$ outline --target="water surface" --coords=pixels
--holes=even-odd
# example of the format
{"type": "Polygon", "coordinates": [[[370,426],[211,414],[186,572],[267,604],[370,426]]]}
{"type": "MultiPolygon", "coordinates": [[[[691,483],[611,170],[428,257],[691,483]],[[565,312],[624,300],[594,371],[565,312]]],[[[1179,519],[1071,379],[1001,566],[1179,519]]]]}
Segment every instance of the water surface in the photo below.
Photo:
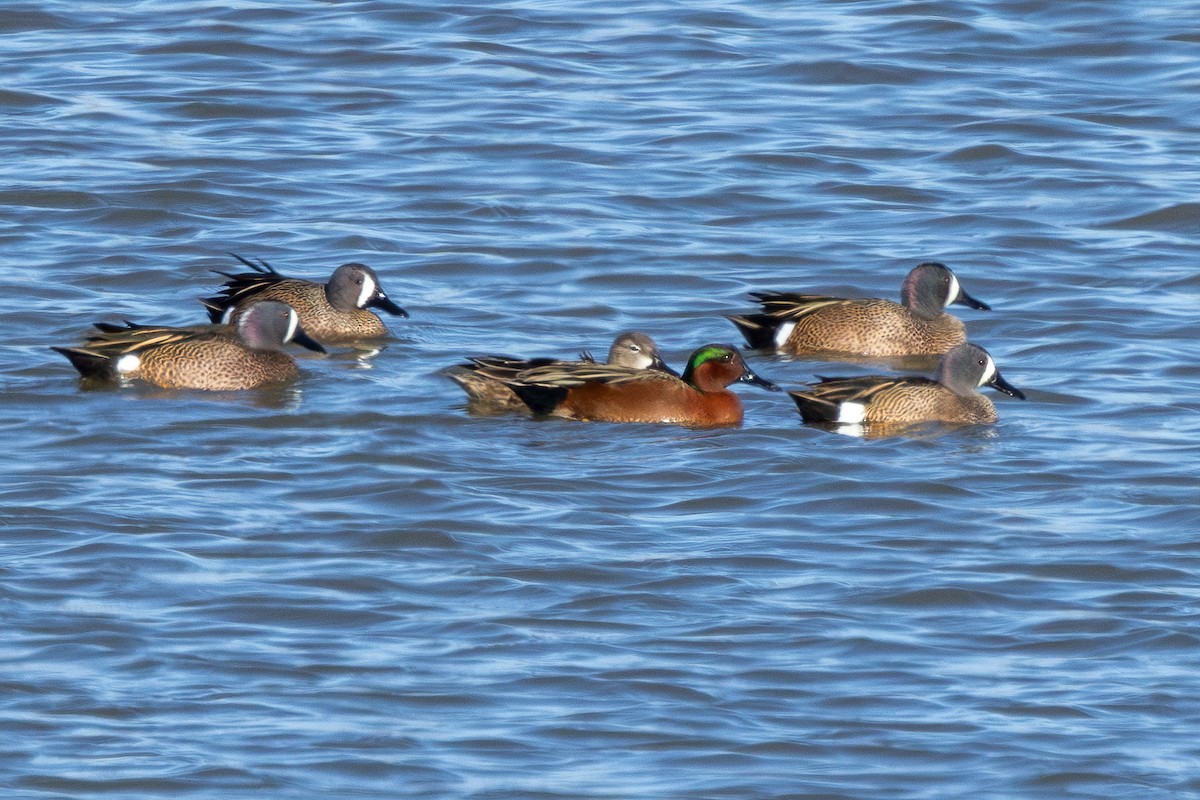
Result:
{"type": "MultiPolygon", "coordinates": [[[[0,206],[0,375],[8,458],[3,489],[0,787],[11,797],[898,798],[1175,798],[1200,793],[1197,496],[1200,368],[1196,367],[1200,42],[1197,3],[860,2],[580,4],[518,0],[507,4],[99,2],[18,3],[0,15],[0,206]],[[804,427],[787,397],[743,387],[747,419],[741,429],[697,430],[474,416],[439,370],[471,353],[572,356],[632,327],[651,333],[677,368],[696,345],[738,336],[722,315],[750,309],[747,291],[776,289],[893,297],[911,266],[943,260],[993,312],[955,309],[1028,402],[997,396],[998,425],[866,441],[804,427]],[[285,273],[320,279],[346,260],[368,262],[411,316],[374,358],[303,358],[304,377],[286,390],[219,395],[134,388],[87,391],[50,345],[76,343],[94,320],[194,324],[233,252],[267,260],[285,273]]],[[[753,353],[751,367],[786,387],[868,368],[753,353]]]]}

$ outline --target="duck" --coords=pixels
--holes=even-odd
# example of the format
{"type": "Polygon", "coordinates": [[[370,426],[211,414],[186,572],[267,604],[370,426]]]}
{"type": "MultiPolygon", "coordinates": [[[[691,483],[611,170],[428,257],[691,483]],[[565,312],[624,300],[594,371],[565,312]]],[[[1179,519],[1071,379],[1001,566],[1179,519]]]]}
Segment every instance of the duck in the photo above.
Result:
{"type": "Polygon", "coordinates": [[[409,317],[408,312],[391,300],[384,291],[374,270],[364,264],[353,262],[340,265],[325,283],[284,276],[262,259],[255,263],[237,254],[230,254],[253,271],[240,273],[213,270],[227,279],[219,295],[201,299],[213,323],[233,322],[249,301],[267,299],[283,301],[296,310],[302,328],[315,339],[327,343],[335,343],[384,337],[389,331],[381,318],[369,309],[378,309],[399,317],[409,317]]]}
{"type": "Polygon", "coordinates": [[[126,321],[123,325],[95,323],[96,331],[80,346],[51,348],[67,358],[84,379],[122,382],[136,380],[167,389],[240,390],[293,380],[300,374],[296,361],[283,350],[287,343],[294,342],[315,352],[326,353],[325,348],[306,333],[300,325],[296,311],[284,302],[261,300],[249,304],[231,325],[210,325],[178,327],[144,325],[126,321]]]}
{"type": "MultiPolygon", "coordinates": [[[[543,358],[524,359],[507,356],[479,356],[468,363],[456,365],[443,371],[444,375],[457,383],[468,394],[468,402],[478,409],[529,412],[529,406],[503,381],[532,366],[568,365],[577,363],[596,364],[595,360],[589,352],[583,350],[578,361],[543,358]]],[[[638,370],[649,369],[677,375],[663,360],[653,339],[647,334],[636,331],[624,331],[614,338],[607,355],[607,364],[638,370]]]]}
{"type": "Polygon", "coordinates": [[[763,312],[728,316],[741,333],[750,347],[795,355],[835,356],[841,354],[872,358],[915,356],[937,356],[968,340],[963,322],[944,311],[948,306],[958,304],[981,310],[990,310],[990,306],[967,293],[954,273],[943,263],[926,261],[910,271],[901,285],[901,303],[879,298],[856,299],[784,292],[751,292],[762,306],[763,312]]]}
{"type": "Polygon", "coordinates": [[[955,424],[987,424],[997,422],[998,416],[993,401],[977,391],[982,387],[989,387],[1020,400],[1026,399],[1025,394],[1002,377],[992,356],[980,345],[965,343],[951,349],[941,358],[934,378],[910,376],[874,376],[828,378],[819,376],[819,383],[809,389],[788,391],[805,422],[823,425],[861,425],[897,428],[928,422],[955,424]]]}
{"type": "MultiPolygon", "coordinates": [[[[724,427],[741,425],[744,414],[742,403],[728,388],[731,384],[744,382],[777,392],[779,387],[750,370],[738,350],[729,344],[711,343],[697,348],[690,356],[681,377],[661,371],[580,362],[572,363],[532,364],[513,373],[509,366],[495,375],[523,401],[535,415],[557,417],[583,421],[666,423],[695,427],[724,427]]],[[[488,369],[485,360],[476,360],[486,373],[488,369]]]]}

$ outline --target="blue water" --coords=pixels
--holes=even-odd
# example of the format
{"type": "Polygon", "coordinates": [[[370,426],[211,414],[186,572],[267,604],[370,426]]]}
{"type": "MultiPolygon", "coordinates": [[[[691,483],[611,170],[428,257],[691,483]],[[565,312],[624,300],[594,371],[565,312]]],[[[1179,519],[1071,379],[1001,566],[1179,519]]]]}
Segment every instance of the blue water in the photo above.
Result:
{"type": "MultiPolygon", "coordinates": [[[[0,335],[5,463],[0,546],[0,787],[9,798],[887,798],[1176,798],[1200,795],[1200,512],[1197,240],[1200,236],[1200,4],[1112,2],[636,2],[616,6],[536,0],[500,4],[95,2],[10,3],[0,14],[0,335]],[[912,265],[944,260],[992,311],[955,310],[1028,401],[997,396],[998,425],[866,441],[804,427],[787,396],[740,388],[748,412],[742,428],[709,430],[476,416],[440,370],[472,353],[572,356],[632,327],[652,334],[676,368],[697,344],[738,339],[723,315],[751,309],[747,291],[777,289],[894,298],[912,265]],[[381,353],[302,357],[303,379],[283,390],[215,395],[133,387],[88,391],[50,346],[78,343],[94,320],[197,323],[233,252],[267,260],[285,273],[319,280],[347,260],[371,264],[390,296],[410,311],[381,353]]],[[[787,388],[865,368],[751,353],[751,367],[787,388]]]]}

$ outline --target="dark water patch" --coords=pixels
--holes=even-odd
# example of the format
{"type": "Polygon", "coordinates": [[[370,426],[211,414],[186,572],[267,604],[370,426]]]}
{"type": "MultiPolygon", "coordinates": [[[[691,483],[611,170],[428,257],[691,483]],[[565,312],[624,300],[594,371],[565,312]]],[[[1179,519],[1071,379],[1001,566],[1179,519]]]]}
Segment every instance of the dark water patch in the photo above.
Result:
{"type": "Polygon", "coordinates": [[[0,107],[16,110],[27,109],[36,109],[64,104],[63,100],[49,95],[13,90],[0,90],[0,107]]]}
{"type": "Polygon", "coordinates": [[[940,197],[932,193],[918,191],[907,187],[901,187],[882,184],[825,184],[823,190],[835,195],[843,195],[877,202],[923,206],[940,201],[940,197]]]}
{"type": "Polygon", "coordinates": [[[1134,569],[1103,563],[1076,562],[1041,565],[1028,565],[1019,568],[1030,575],[1042,578],[1102,583],[1137,583],[1158,584],[1183,580],[1185,574],[1174,570],[1167,570],[1156,568],[1134,569]]]}
{"type": "Polygon", "coordinates": [[[83,191],[67,190],[49,190],[28,188],[30,189],[11,189],[0,193],[0,205],[18,208],[31,208],[61,210],[95,208],[103,205],[103,201],[100,197],[83,191]]]}
{"type": "Polygon", "coordinates": [[[1046,706],[1017,703],[991,706],[987,709],[998,714],[1009,715],[1023,719],[1032,718],[1039,718],[1051,720],[1074,719],[1092,719],[1095,715],[1088,712],[1084,709],[1067,706],[1050,705],[1046,706]]]}
{"type": "Polygon", "coordinates": [[[251,120],[255,119],[272,120],[291,117],[302,116],[302,111],[282,105],[268,105],[264,103],[255,103],[245,102],[213,101],[191,101],[174,105],[171,109],[173,116],[184,119],[225,121],[232,119],[251,120]]]}
{"type": "Polygon", "coordinates": [[[868,166],[850,161],[832,161],[808,154],[798,154],[783,152],[766,151],[736,155],[736,159],[753,167],[774,169],[780,172],[792,175],[810,173],[823,176],[832,172],[841,174],[847,178],[854,176],[864,176],[871,173],[868,166]]]}
{"type": "MultiPolygon", "coordinates": [[[[113,794],[129,797],[145,794],[150,796],[163,793],[178,794],[185,793],[189,783],[185,779],[173,778],[115,778],[109,779],[77,778],[32,775],[18,780],[18,784],[21,788],[39,791],[62,793],[68,796],[113,794]]],[[[261,788],[261,783],[255,782],[252,788],[261,788]]]]}
{"type": "Polygon", "coordinates": [[[1097,227],[1103,229],[1126,230],[1146,230],[1180,234],[1194,234],[1200,231],[1200,203],[1183,203],[1164,207],[1150,212],[1135,215],[1130,217],[1098,223],[1097,227]]]}
{"type": "Polygon", "coordinates": [[[1065,115],[1070,119],[1077,119],[1091,124],[1123,129],[1145,129],[1149,131],[1158,131],[1172,123],[1169,117],[1152,114],[1119,113],[1112,111],[1096,112],[1072,114],[1065,115]]]}
{"type": "Polygon", "coordinates": [[[904,592],[899,594],[878,598],[877,602],[885,606],[893,606],[906,608],[994,608],[1006,605],[1010,601],[1006,597],[992,593],[956,587],[940,587],[904,592]]]}
{"type": "Polygon", "coordinates": [[[1038,162],[1047,165],[1053,164],[1064,166],[1068,163],[1060,159],[1055,159],[1023,153],[1003,145],[993,144],[982,144],[959,149],[938,157],[950,163],[1006,165],[1010,166],[1025,165],[1031,162],[1038,162]]]}
{"type": "Polygon", "coordinates": [[[62,16],[31,7],[12,7],[7,9],[0,22],[0,32],[11,33],[45,30],[54,30],[69,27],[70,21],[62,16]]]}
{"type": "Polygon", "coordinates": [[[941,80],[945,76],[937,71],[916,66],[905,66],[878,61],[870,62],[864,61],[856,63],[834,60],[818,60],[809,62],[792,62],[784,65],[774,66],[764,71],[762,77],[798,82],[804,85],[855,86],[903,86],[941,80]]]}
{"type": "MultiPolygon", "coordinates": [[[[299,54],[295,51],[279,49],[275,47],[249,42],[236,34],[243,33],[235,27],[227,31],[232,35],[227,38],[214,38],[196,39],[146,47],[140,53],[145,56],[170,55],[208,55],[235,58],[240,62],[253,64],[259,61],[277,61],[299,54]]],[[[279,12],[282,17],[289,16],[287,12],[279,12]]],[[[280,19],[280,24],[286,24],[287,19],[280,19]]]]}

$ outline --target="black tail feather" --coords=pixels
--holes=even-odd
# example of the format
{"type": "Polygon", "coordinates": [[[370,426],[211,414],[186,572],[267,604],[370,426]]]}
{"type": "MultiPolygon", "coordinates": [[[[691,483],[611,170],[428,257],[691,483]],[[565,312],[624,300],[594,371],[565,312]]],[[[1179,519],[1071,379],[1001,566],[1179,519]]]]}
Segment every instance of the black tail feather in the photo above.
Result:
{"type": "Polygon", "coordinates": [[[566,399],[569,389],[566,387],[531,384],[507,384],[513,391],[530,409],[535,415],[546,415],[551,413],[566,399]]]}
{"type": "Polygon", "coordinates": [[[749,347],[755,349],[775,349],[775,332],[780,323],[779,319],[767,314],[746,314],[726,317],[739,329],[749,347]]]}
{"type": "Polygon", "coordinates": [[[831,423],[837,421],[839,413],[839,404],[831,401],[802,392],[794,391],[788,393],[795,403],[804,421],[811,423],[831,423]]]}
{"type": "Polygon", "coordinates": [[[257,264],[236,253],[231,252],[230,255],[248,267],[259,273],[274,275],[278,276],[280,274],[269,264],[260,258],[257,264]]]}
{"type": "Polygon", "coordinates": [[[65,356],[84,378],[109,378],[111,373],[111,364],[109,359],[81,349],[61,347],[52,347],[53,350],[65,356]]]}
{"type": "Polygon", "coordinates": [[[220,324],[228,305],[228,298],[219,296],[208,298],[200,298],[200,301],[207,311],[210,321],[215,324],[220,324]]]}

